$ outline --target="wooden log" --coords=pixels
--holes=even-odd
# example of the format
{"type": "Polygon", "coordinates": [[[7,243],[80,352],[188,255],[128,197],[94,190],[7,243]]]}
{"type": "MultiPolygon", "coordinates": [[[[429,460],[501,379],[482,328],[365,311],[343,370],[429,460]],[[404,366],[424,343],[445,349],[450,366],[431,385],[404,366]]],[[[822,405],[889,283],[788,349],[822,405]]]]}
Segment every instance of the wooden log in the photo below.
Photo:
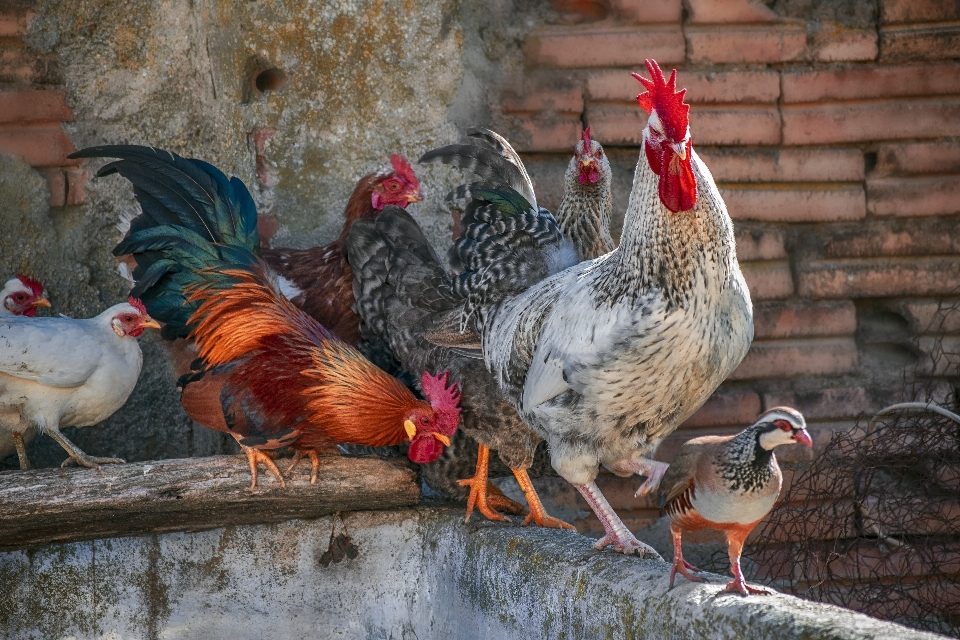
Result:
{"type": "Polygon", "coordinates": [[[310,460],[303,460],[282,489],[277,479],[261,467],[258,489],[250,491],[250,470],[245,456],[220,456],[101,466],[100,471],[77,468],[0,472],[0,550],[9,550],[49,543],[157,532],[206,529],[230,525],[278,522],[295,518],[313,518],[337,512],[396,508],[416,504],[419,500],[419,483],[416,471],[403,461],[374,458],[322,457],[316,485],[309,484],[310,460]]]}

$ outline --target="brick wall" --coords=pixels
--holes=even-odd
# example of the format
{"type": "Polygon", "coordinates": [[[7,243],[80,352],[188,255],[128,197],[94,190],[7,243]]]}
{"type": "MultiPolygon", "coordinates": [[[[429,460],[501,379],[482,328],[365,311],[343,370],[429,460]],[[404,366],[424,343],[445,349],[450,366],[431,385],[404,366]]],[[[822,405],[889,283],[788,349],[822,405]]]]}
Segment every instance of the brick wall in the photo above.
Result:
{"type": "MultiPolygon", "coordinates": [[[[748,357],[705,407],[664,444],[658,457],[668,461],[682,441],[707,433],[734,433],[752,421],[761,410],[785,403],[806,414],[819,453],[834,431],[852,428],[858,415],[872,412],[899,398],[905,369],[945,378],[935,394],[949,394],[948,371],[931,369],[928,327],[940,299],[956,299],[960,288],[960,5],[950,0],[878,0],[877,4],[861,2],[764,3],[745,0],[553,0],[554,18],[531,32],[524,43],[526,72],[520,88],[511,87],[501,101],[502,126],[517,140],[539,185],[556,186],[583,125],[607,148],[614,166],[618,207],[622,216],[646,115],[634,102],[640,87],[629,71],[644,71],[643,58],[655,58],[665,70],[679,69],[678,86],[687,87],[693,143],[718,183],[736,227],[739,258],[755,303],[756,338],[748,357]]],[[[632,498],[637,482],[602,476],[600,484],[630,527],[638,529],[657,519],[654,503],[632,498]]],[[[585,506],[562,485],[550,484],[555,503],[585,506]]],[[[777,455],[789,463],[812,455],[796,448],[777,455]]],[[[591,517],[577,523],[581,530],[599,532],[599,524],[591,517]]],[[[959,326],[945,339],[957,345],[959,326]]]]}
{"type": "Polygon", "coordinates": [[[84,189],[88,176],[79,166],[79,162],[65,159],[75,148],[60,123],[73,120],[73,115],[65,100],[65,93],[61,90],[63,81],[55,56],[28,49],[23,40],[28,25],[36,14],[30,2],[3,0],[0,4],[0,154],[19,155],[45,176],[50,188],[50,207],[59,207],[82,204],[86,199],[84,189]]]}

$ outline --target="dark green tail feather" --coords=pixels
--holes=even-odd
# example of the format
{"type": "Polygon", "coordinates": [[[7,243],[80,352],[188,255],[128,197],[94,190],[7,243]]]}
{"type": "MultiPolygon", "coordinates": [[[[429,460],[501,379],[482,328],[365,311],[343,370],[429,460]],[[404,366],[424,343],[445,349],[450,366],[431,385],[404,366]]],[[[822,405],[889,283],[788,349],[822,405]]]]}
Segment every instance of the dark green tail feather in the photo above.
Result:
{"type": "Polygon", "coordinates": [[[255,264],[260,249],[255,204],[243,182],[235,177],[229,179],[215,167],[203,161],[183,158],[173,153],[154,148],[128,145],[90,147],[72,154],[70,158],[121,158],[104,166],[96,175],[101,176],[117,173],[131,181],[142,213],[131,221],[129,233],[114,249],[114,255],[132,254],[137,262],[133,275],[136,284],[131,294],[141,298],[151,316],[165,324],[163,333],[166,338],[185,337],[190,333],[188,322],[198,305],[187,301],[187,291],[200,287],[229,288],[233,280],[221,273],[224,269],[249,268],[255,264]]]}

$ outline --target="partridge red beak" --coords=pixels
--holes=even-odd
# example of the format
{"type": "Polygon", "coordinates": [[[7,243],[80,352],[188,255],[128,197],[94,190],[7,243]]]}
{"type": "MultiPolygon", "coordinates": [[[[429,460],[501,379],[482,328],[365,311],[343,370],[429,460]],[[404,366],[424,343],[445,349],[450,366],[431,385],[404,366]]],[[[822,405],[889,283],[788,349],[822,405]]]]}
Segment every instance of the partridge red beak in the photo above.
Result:
{"type": "Polygon", "coordinates": [[[793,438],[796,442],[812,448],[813,446],[812,440],[808,432],[804,429],[800,429],[793,434],[793,438]]]}

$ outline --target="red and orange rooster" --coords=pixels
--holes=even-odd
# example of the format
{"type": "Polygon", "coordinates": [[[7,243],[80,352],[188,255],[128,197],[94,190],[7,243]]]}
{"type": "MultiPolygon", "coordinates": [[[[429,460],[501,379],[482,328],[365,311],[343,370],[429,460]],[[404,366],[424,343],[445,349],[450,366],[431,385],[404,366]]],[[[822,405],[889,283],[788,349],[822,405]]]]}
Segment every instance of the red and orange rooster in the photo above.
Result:
{"type": "Polygon", "coordinates": [[[164,322],[166,337],[184,337],[195,342],[199,356],[190,373],[181,377],[182,403],[188,414],[201,425],[233,435],[249,458],[255,489],[258,463],[262,462],[285,484],[279,470],[265,451],[288,447],[297,452],[297,461],[306,454],[314,461],[311,482],[315,482],[320,453],[343,443],[377,446],[410,442],[408,457],[417,464],[437,459],[458,426],[460,393],[457,384],[447,385],[447,375],[423,374],[423,391],[429,401],[418,400],[409,390],[284,297],[269,266],[257,254],[259,245],[256,208],[244,184],[206,163],[156,149],[136,146],[103,146],[81,150],[72,157],[121,157],[101,169],[97,176],[118,173],[132,182],[143,213],[131,221],[129,233],[114,250],[115,255],[131,254],[136,262],[134,290],[154,317],[164,322]]]}
{"type": "Polygon", "coordinates": [[[352,286],[353,274],[344,255],[344,246],[351,226],[355,220],[376,218],[385,206],[392,205],[403,207],[421,200],[419,180],[408,162],[402,155],[395,154],[390,158],[393,171],[368,174],[359,180],[349,200],[344,213],[345,219],[340,237],[328,245],[303,249],[275,248],[262,250],[262,258],[279,276],[279,288],[296,305],[348,343],[356,346],[359,340],[359,318],[352,309],[354,298],[352,286]]]}

